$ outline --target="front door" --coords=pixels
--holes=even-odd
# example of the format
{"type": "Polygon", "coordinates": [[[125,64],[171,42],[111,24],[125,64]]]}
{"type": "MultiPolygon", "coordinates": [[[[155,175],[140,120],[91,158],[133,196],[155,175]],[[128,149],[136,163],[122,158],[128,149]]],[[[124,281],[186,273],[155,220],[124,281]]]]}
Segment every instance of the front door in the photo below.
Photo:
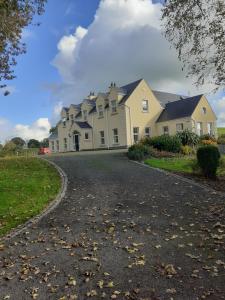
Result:
{"type": "Polygon", "coordinates": [[[79,134],[74,134],[73,139],[74,149],[75,151],[79,151],[79,134]]]}

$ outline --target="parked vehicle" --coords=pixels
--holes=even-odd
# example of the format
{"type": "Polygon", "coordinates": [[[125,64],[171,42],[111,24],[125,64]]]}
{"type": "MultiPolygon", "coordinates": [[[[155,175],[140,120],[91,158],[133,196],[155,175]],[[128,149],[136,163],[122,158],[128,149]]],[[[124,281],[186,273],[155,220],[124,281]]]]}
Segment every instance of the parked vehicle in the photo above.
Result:
{"type": "Polygon", "coordinates": [[[41,155],[50,154],[51,152],[51,150],[50,149],[45,147],[41,147],[39,150],[38,154],[41,155]]]}

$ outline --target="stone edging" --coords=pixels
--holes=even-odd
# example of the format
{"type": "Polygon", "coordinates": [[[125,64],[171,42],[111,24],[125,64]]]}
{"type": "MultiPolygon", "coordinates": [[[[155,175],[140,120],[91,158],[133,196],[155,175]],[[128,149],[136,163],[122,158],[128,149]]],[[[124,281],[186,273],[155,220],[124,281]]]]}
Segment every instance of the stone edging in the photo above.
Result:
{"type": "Polygon", "coordinates": [[[196,186],[203,189],[204,190],[210,193],[219,195],[220,196],[225,197],[225,193],[218,191],[212,188],[208,187],[193,180],[189,179],[177,174],[175,174],[172,172],[171,172],[161,169],[149,166],[150,165],[147,165],[143,162],[139,162],[131,160],[129,161],[132,162],[141,166],[151,169],[155,170],[168,176],[171,176],[176,178],[186,183],[188,183],[192,185],[196,186]]]}
{"type": "Polygon", "coordinates": [[[1,241],[9,240],[9,239],[13,238],[21,233],[26,230],[33,225],[38,223],[41,219],[47,215],[57,207],[62,200],[65,195],[67,189],[68,183],[68,178],[65,172],[57,165],[53,162],[43,158],[38,158],[45,161],[54,166],[57,170],[61,178],[61,187],[60,191],[54,200],[50,202],[50,204],[38,215],[32,218],[25,223],[18,226],[14,229],[12,229],[9,233],[4,236],[0,238],[1,241]]]}

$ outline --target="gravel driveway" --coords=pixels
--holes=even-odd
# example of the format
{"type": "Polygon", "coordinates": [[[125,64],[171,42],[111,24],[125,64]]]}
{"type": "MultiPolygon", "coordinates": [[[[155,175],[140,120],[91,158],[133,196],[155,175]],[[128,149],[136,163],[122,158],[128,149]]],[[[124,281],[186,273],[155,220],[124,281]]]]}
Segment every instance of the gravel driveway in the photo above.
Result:
{"type": "Polygon", "coordinates": [[[53,161],[65,171],[69,180],[68,190],[63,200],[55,210],[45,217],[36,225],[9,241],[0,247],[0,299],[24,300],[29,299],[60,299],[86,299],[178,299],[182,300],[191,299],[225,299],[225,219],[224,198],[213,192],[209,192],[169,175],[129,162],[123,152],[94,152],[80,154],[54,156],[47,158],[53,161]]]}

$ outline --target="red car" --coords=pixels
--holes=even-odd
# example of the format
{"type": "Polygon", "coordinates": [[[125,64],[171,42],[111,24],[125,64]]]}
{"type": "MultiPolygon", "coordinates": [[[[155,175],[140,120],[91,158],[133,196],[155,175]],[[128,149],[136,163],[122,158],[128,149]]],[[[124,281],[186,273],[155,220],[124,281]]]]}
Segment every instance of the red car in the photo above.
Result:
{"type": "Polygon", "coordinates": [[[52,151],[48,148],[42,147],[41,149],[40,147],[38,154],[41,155],[50,154],[51,152],[52,151]]]}

